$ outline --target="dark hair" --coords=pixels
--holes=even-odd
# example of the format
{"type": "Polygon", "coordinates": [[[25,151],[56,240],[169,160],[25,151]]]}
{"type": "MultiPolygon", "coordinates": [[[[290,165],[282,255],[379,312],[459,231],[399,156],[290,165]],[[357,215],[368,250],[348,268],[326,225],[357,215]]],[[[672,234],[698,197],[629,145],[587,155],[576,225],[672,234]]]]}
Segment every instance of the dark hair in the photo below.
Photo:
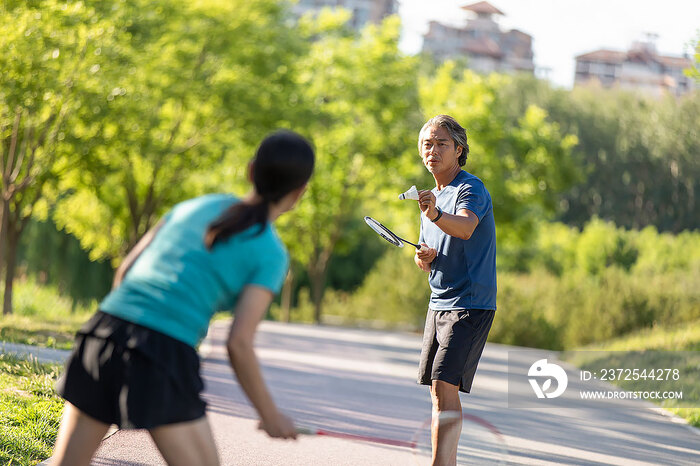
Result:
{"type": "Polygon", "coordinates": [[[445,128],[455,144],[455,147],[460,146],[462,147],[462,151],[458,159],[459,166],[464,166],[466,163],[467,157],[469,153],[469,146],[467,140],[466,130],[451,116],[442,114],[444,115],[437,115],[426,122],[420,131],[418,145],[420,152],[423,131],[430,127],[441,127],[445,128]]]}
{"type": "Polygon", "coordinates": [[[314,167],[314,152],[309,142],[298,134],[291,131],[281,130],[268,135],[261,143],[252,162],[253,182],[256,193],[261,197],[261,201],[254,204],[238,202],[228,209],[209,225],[205,239],[205,244],[210,250],[216,243],[257,224],[261,225],[257,235],[263,231],[267,223],[270,204],[279,201],[290,192],[301,187],[308,182],[314,167]]]}

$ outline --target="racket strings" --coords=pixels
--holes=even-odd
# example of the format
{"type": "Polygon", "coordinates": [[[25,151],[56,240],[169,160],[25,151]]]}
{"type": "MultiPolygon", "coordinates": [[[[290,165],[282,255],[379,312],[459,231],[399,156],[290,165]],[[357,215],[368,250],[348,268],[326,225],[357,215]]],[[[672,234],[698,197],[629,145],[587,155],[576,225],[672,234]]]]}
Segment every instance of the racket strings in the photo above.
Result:
{"type": "Polygon", "coordinates": [[[389,242],[399,247],[403,247],[403,241],[391,231],[387,228],[372,218],[370,217],[365,217],[366,223],[377,233],[383,238],[389,242]]]}

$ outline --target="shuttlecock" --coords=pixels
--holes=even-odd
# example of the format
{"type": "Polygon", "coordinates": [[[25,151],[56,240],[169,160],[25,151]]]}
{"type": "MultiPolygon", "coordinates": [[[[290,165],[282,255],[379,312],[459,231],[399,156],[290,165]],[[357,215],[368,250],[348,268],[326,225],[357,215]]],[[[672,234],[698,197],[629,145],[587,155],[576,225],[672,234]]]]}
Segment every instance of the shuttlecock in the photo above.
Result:
{"type": "Polygon", "coordinates": [[[398,196],[400,200],[418,200],[419,198],[418,192],[415,185],[410,188],[410,189],[403,193],[398,196]]]}

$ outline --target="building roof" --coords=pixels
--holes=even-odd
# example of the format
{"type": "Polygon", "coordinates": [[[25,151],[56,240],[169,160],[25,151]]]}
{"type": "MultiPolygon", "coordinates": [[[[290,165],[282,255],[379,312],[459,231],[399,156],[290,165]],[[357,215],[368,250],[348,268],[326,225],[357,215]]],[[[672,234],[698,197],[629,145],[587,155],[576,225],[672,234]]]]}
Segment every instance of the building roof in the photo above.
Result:
{"type": "Polygon", "coordinates": [[[465,10],[472,11],[477,13],[492,14],[496,14],[500,15],[505,16],[504,13],[499,10],[488,2],[486,1],[483,1],[472,4],[460,7],[465,10]]]}
{"type": "Polygon", "coordinates": [[[627,56],[627,52],[623,52],[610,50],[601,49],[599,50],[576,56],[576,60],[605,62],[606,63],[621,63],[625,60],[627,56]]]}
{"type": "Polygon", "coordinates": [[[631,50],[626,52],[602,49],[576,56],[576,61],[592,61],[613,64],[620,64],[626,61],[639,62],[657,62],[669,68],[686,68],[692,65],[692,61],[689,58],[657,55],[646,51],[631,50]]]}
{"type": "Polygon", "coordinates": [[[688,68],[692,66],[692,60],[688,58],[680,57],[663,56],[659,56],[658,59],[664,66],[672,68],[688,68]]]}
{"type": "Polygon", "coordinates": [[[517,29],[510,29],[512,30],[506,32],[506,34],[514,36],[517,36],[523,39],[532,39],[532,36],[529,34],[524,32],[517,29]]]}

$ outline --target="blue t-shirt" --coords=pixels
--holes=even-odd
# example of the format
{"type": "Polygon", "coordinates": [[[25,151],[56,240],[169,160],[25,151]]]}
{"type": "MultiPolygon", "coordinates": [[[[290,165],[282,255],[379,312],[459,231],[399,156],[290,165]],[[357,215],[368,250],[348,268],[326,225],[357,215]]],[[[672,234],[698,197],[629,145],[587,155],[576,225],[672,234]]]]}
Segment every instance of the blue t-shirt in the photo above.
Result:
{"type": "Polygon", "coordinates": [[[462,169],[452,182],[438,192],[437,187],[432,190],[436,197],[436,205],[448,214],[454,214],[463,209],[471,210],[480,220],[469,241],[448,235],[423,215],[421,215],[420,241],[437,250],[437,255],[431,264],[429,279],[431,289],[430,308],[436,310],[479,309],[496,310],[496,246],[495,225],[491,197],[481,180],[462,169]]]}
{"type": "Polygon", "coordinates": [[[257,225],[216,244],[210,251],[205,247],[204,240],[208,226],[238,200],[231,195],[213,194],[189,200],[175,206],[165,217],[165,221],[151,242],[131,267],[120,286],[106,297],[99,306],[102,311],[123,319],[158,331],[194,347],[206,334],[210,318],[216,311],[232,309],[245,285],[257,285],[277,293],[283,284],[288,265],[288,255],[273,226],[269,224],[256,236],[261,227],[257,225]]]}

